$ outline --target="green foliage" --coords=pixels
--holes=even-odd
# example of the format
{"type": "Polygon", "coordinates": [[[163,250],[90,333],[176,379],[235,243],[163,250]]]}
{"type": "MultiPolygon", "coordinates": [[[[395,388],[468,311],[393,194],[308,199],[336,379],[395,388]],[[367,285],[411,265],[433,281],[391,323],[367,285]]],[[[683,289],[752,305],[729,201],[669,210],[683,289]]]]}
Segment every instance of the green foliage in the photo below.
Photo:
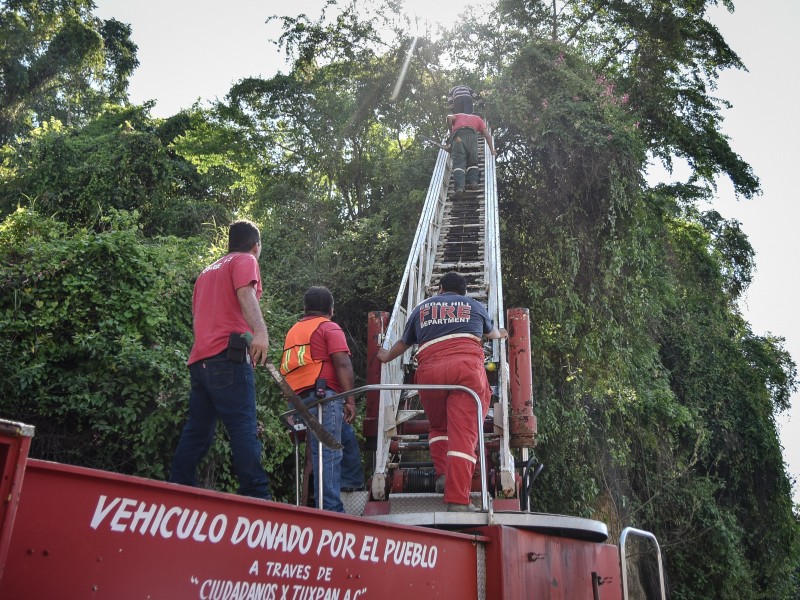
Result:
{"type": "MultiPolygon", "coordinates": [[[[640,126],[649,151],[671,168],[675,156],[685,159],[693,167],[689,183],[703,185],[705,194],[710,197],[718,175],[729,177],[737,193],[749,198],[759,192],[759,182],[752,169],[731,147],[729,139],[721,132],[722,110],[730,104],[712,96],[720,71],[730,68],[743,68],[742,62],[707,17],[708,6],[717,4],[716,0],[659,0],[643,3],[609,0],[601,2],[566,2],[560,10],[556,3],[501,0],[498,5],[499,19],[504,23],[502,41],[490,40],[487,44],[517,48],[525,45],[530,37],[549,39],[576,49],[601,74],[613,82],[619,96],[626,95],[640,117],[640,126]]],[[[733,2],[726,0],[722,4],[732,12],[733,2]]]]}
{"type": "Polygon", "coordinates": [[[201,232],[205,223],[230,220],[233,208],[242,203],[228,200],[226,188],[220,191],[216,181],[201,173],[170,146],[174,138],[185,135],[188,128],[204,125],[200,119],[197,124],[179,115],[163,123],[148,117],[149,106],[122,108],[107,106],[105,112],[85,127],[70,129],[55,121],[48,122],[14,144],[3,148],[3,171],[0,180],[0,214],[10,214],[19,206],[29,206],[73,226],[95,228],[111,210],[137,211],[145,234],[149,236],[160,234],[192,235],[201,232]]]}
{"type": "Polygon", "coordinates": [[[128,78],[137,66],[136,45],[132,43],[130,27],[113,19],[104,21],[92,16],[93,2],[89,0],[66,0],[59,2],[42,2],[35,0],[6,0],[0,8],[0,127],[0,145],[13,140],[16,135],[24,134],[32,127],[54,118],[71,125],[83,123],[97,114],[105,102],[121,103],[127,99],[128,78]]]}
{"type": "Polygon", "coordinates": [[[146,245],[129,219],[121,213],[104,222],[106,230],[98,234],[70,228],[22,209],[4,221],[0,230],[0,251],[2,255],[0,310],[4,335],[0,345],[2,413],[37,426],[33,451],[40,457],[163,478],[169,450],[175,439],[183,396],[179,390],[187,385],[184,363],[191,337],[190,312],[192,256],[197,254],[197,243],[172,239],[146,245]]]}
{"type": "Polygon", "coordinates": [[[499,166],[506,305],[530,305],[539,434],[537,454],[546,464],[534,496],[537,510],[599,517],[617,526],[633,525],[656,532],[665,550],[675,598],[789,597],[792,571],[797,569],[798,533],[792,514],[789,483],[781,459],[774,418],[796,386],[796,368],[777,338],[753,336],[735,309],[735,301],[751,280],[753,252],[738,223],[682,206],[696,188],[646,190],[639,176],[646,162],[639,114],[606,78],[595,76],[584,61],[562,45],[538,42],[522,46],[494,84],[504,101],[492,109],[502,151],[515,158],[499,166]],[[784,560],[774,560],[778,547],[784,560]]]}
{"type": "MultiPolygon", "coordinates": [[[[334,293],[338,318],[347,325],[357,367],[362,362],[367,312],[387,306],[397,286],[396,272],[402,268],[415,227],[415,218],[428,182],[433,153],[412,140],[417,131],[434,138],[443,135],[442,112],[435,102],[447,92],[432,84],[430,65],[416,64],[407,72],[402,94],[393,102],[390,95],[410,40],[401,36],[390,52],[377,52],[375,24],[359,19],[352,5],[333,22],[310,22],[306,17],[284,19],[284,34],[279,41],[296,56],[291,73],[266,80],[248,78],[236,84],[215,112],[222,127],[238,130],[256,152],[268,152],[269,172],[260,174],[260,184],[249,210],[263,225],[262,234],[266,241],[261,259],[270,266],[266,276],[276,295],[297,306],[304,290],[311,284],[327,284],[334,293]]],[[[420,52],[429,51],[423,43],[420,52]]]]}
{"type": "MultiPolygon", "coordinates": [[[[758,597],[756,590],[768,591],[768,597],[790,597],[792,572],[796,569],[798,532],[791,522],[791,488],[783,466],[781,450],[775,429],[774,414],[786,406],[786,399],[796,388],[796,367],[777,338],[755,336],[737,313],[731,309],[731,287],[728,283],[730,258],[723,258],[729,245],[725,236],[714,242],[717,226],[707,232],[699,226],[676,221],[673,225],[670,248],[676,261],[672,274],[678,302],[666,313],[660,328],[660,351],[663,363],[671,374],[672,386],[678,400],[701,416],[704,435],[703,450],[695,466],[697,477],[714,483],[715,522],[729,537],[704,540],[701,551],[687,546],[675,560],[700,560],[699,551],[706,555],[711,551],[727,554],[718,560],[736,560],[744,565],[736,573],[745,573],[745,581],[737,583],[738,589],[754,576],[757,581],[751,597],[758,597]],[[771,548],[786,548],[787,561],[777,561],[771,548]]],[[[725,589],[728,573],[719,573],[711,590],[725,589]]],[[[697,586],[707,574],[697,569],[686,569],[687,578],[697,578],[697,586]]],[[[704,587],[687,587],[683,597],[695,597],[704,587]]],[[[705,538],[711,536],[700,519],[694,529],[705,538]]],[[[681,509],[668,507],[669,514],[677,514],[681,509]]],[[[667,530],[663,535],[668,539],[675,534],[667,530]]]]}
{"type": "MultiPolygon", "coordinates": [[[[293,60],[290,73],[267,79],[246,78],[234,85],[224,102],[157,121],[142,107],[110,108],[80,128],[70,119],[35,121],[41,126],[3,147],[0,168],[2,318],[0,412],[36,424],[35,455],[163,478],[179,432],[187,394],[184,362],[190,343],[191,278],[223,251],[224,226],[234,215],[252,217],[262,228],[265,313],[275,360],[308,285],[328,284],[336,299],[336,318],[348,335],[358,375],[363,373],[366,312],[390,307],[416,225],[436,152],[415,142],[418,136],[443,137],[444,93],[460,80],[480,89],[496,138],[505,306],[530,306],[539,442],[535,453],[547,466],[533,490],[535,510],[595,517],[609,523],[613,536],[628,524],[655,532],[662,544],[672,598],[795,598],[800,568],[800,532],[775,428],[775,414],[786,409],[797,384],[797,369],[778,336],[754,334],[735,304],[754,276],[754,253],[739,223],[695,206],[712,194],[715,177],[726,174],[745,198],[759,193],[758,180],[719,130],[723,102],[710,96],[720,69],[742,65],[704,15],[709,1],[564,3],[501,1],[490,25],[463,20],[455,29],[419,38],[399,93],[391,95],[411,43],[391,2],[361,10],[353,3],[333,16],[285,18],[279,42],[293,60]],[[642,177],[649,156],[687,159],[693,171],[687,182],[649,189],[642,177]]],[[[286,407],[273,384],[259,371],[256,390],[267,465],[277,499],[293,498],[292,446],[277,417],[286,407]]],[[[5,78],[27,66],[19,24],[38,15],[31,3],[16,2],[0,23],[13,42],[2,49],[5,78]]],[[[236,487],[222,431],[201,468],[203,485],[231,491],[236,487]]],[[[103,51],[126,69],[136,60],[121,28],[103,51]]],[[[14,127],[34,114],[26,107],[14,127]]]]}
{"type": "MultiPolygon", "coordinates": [[[[171,458],[183,422],[188,394],[188,374],[185,364],[191,345],[191,300],[194,277],[210,259],[203,240],[168,238],[145,241],[130,215],[115,212],[102,222],[106,230],[96,233],[68,228],[57,221],[21,209],[0,224],[0,282],[0,325],[5,333],[0,345],[2,368],[0,388],[0,413],[36,426],[32,454],[37,457],[161,479],[167,478],[171,458]]],[[[285,408],[275,389],[270,393],[263,376],[259,380],[258,418],[264,426],[265,466],[277,472],[290,450],[290,441],[277,417],[285,408]]],[[[201,469],[201,481],[208,486],[234,491],[237,486],[231,470],[229,453],[222,429],[201,469]]],[[[277,476],[276,494],[288,498],[292,487],[285,477],[277,476]]]]}

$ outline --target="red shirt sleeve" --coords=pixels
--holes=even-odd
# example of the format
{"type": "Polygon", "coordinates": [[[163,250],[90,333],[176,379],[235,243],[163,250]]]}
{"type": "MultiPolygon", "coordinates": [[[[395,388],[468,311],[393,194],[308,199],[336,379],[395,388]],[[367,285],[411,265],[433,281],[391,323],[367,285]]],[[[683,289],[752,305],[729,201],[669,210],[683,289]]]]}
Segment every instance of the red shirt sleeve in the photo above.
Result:
{"type": "Polygon", "coordinates": [[[312,335],[311,340],[311,348],[312,356],[323,361],[323,366],[319,376],[326,379],[330,388],[337,392],[341,392],[342,390],[330,355],[336,352],[345,352],[349,355],[351,354],[349,350],[344,332],[338,324],[329,321],[322,323],[312,335]]]}
{"type": "Polygon", "coordinates": [[[242,253],[235,256],[232,263],[231,274],[231,279],[235,291],[242,287],[255,284],[256,290],[256,296],[260,299],[262,292],[262,286],[258,261],[254,255],[247,253],[242,253]]]}

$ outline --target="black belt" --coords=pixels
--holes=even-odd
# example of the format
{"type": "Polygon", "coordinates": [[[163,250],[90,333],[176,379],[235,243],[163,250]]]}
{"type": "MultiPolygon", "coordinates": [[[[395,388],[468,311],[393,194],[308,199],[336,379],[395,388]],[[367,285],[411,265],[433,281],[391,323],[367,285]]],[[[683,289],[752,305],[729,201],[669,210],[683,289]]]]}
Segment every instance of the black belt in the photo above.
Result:
{"type": "MultiPolygon", "coordinates": [[[[312,388],[301,392],[297,392],[298,396],[301,400],[316,399],[325,399],[317,396],[316,393],[316,389],[312,388]]],[[[325,387],[326,391],[332,391],[336,393],[331,387],[325,387]]]]}
{"type": "Polygon", "coordinates": [[[299,392],[298,395],[299,396],[301,400],[307,400],[312,398],[316,398],[316,391],[313,389],[309,390],[306,390],[302,392],[299,392]]]}
{"type": "Polygon", "coordinates": [[[199,362],[212,361],[227,360],[227,350],[223,350],[223,351],[215,355],[201,359],[199,362]]]}

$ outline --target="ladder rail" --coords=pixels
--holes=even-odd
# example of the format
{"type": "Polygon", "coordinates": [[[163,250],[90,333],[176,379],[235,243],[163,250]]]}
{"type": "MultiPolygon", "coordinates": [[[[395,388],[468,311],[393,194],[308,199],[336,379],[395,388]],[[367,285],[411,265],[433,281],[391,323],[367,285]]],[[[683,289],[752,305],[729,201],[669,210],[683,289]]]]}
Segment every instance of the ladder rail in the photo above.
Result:
{"type": "MultiPolygon", "coordinates": [[[[440,148],[422,212],[386,331],[379,345],[388,350],[389,340],[399,340],[405,327],[407,318],[415,306],[424,299],[426,287],[429,283],[434,264],[439,230],[445,202],[452,163],[448,152],[440,148]],[[402,300],[407,292],[405,307],[402,300]]],[[[401,390],[386,388],[380,390],[377,428],[375,461],[373,477],[373,497],[384,499],[385,481],[388,471],[391,432],[395,430],[401,390]]],[[[403,382],[403,366],[410,361],[411,349],[401,355],[400,360],[381,365],[381,384],[395,384],[403,382]]]]}
{"type": "MultiPolygon", "coordinates": [[[[432,265],[431,252],[435,254],[435,245],[430,243],[429,235],[423,236],[423,232],[429,233],[439,225],[435,221],[436,215],[441,216],[437,208],[442,202],[442,196],[446,191],[446,181],[445,174],[449,175],[449,154],[445,150],[440,149],[427,194],[421,217],[402,278],[401,283],[390,318],[387,332],[396,330],[407,284],[409,288],[408,300],[406,305],[407,315],[424,297],[424,291],[427,283],[424,271],[428,271],[427,276],[429,280],[432,265]],[[425,247],[429,248],[427,254],[423,253],[425,247]]],[[[388,338],[384,338],[383,347],[388,350],[388,338]]]]}
{"type": "MultiPolygon", "coordinates": [[[[488,290],[488,311],[498,328],[505,328],[505,312],[504,308],[500,241],[498,200],[495,161],[484,139],[485,205],[485,230],[486,234],[485,247],[485,280],[488,290]]],[[[500,406],[501,449],[499,453],[500,465],[500,485],[505,493],[513,495],[516,489],[514,456],[510,447],[510,422],[509,385],[510,375],[507,358],[507,347],[499,340],[492,340],[492,361],[500,365],[497,394],[500,406]]]]}
{"type": "MultiPolygon", "coordinates": [[[[505,319],[503,294],[498,201],[494,158],[488,150],[488,146],[484,140],[485,172],[486,235],[485,254],[485,280],[489,287],[488,310],[496,325],[500,328],[505,328],[505,319]]],[[[499,343],[495,340],[493,351],[493,360],[498,360],[498,349],[499,343]]]]}

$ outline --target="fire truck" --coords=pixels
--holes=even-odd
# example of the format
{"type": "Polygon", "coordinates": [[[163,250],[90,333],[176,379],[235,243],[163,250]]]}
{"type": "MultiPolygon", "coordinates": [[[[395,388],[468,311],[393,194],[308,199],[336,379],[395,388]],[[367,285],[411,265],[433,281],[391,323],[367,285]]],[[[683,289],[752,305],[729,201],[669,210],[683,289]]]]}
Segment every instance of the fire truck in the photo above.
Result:
{"type": "Polygon", "coordinates": [[[297,485],[295,505],[285,504],[29,458],[32,426],[0,420],[0,599],[62,599],[341,600],[480,599],[619,600],[666,597],[660,547],[653,534],[630,527],[611,535],[605,523],[581,517],[534,512],[529,494],[542,467],[535,459],[536,420],[533,400],[529,318],[527,309],[503,307],[495,162],[483,141],[479,148],[481,179],[480,189],[454,194],[450,154],[440,149],[393,310],[369,314],[367,384],[354,392],[367,403],[363,423],[364,450],[373,467],[368,490],[342,493],[347,513],[331,513],[310,505],[310,468],[301,464],[300,432],[289,412],[282,416],[295,443],[297,485]],[[475,421],[480,432],[471,500],[477,512],[446,512],[442,494],[436,494],[428,447],[428,424],[418,398],[419,385],[413,385],[414,349],[386,365],[376,359],[377,350],[397,340],[413,307],[436,290],[440,275],[456,270],[468,280],[468,294],[484,303],[497,326],[509,330],[508,340],[491,340],[484,345],[485,364],[493,395],[488,415],[475,421]]]}

